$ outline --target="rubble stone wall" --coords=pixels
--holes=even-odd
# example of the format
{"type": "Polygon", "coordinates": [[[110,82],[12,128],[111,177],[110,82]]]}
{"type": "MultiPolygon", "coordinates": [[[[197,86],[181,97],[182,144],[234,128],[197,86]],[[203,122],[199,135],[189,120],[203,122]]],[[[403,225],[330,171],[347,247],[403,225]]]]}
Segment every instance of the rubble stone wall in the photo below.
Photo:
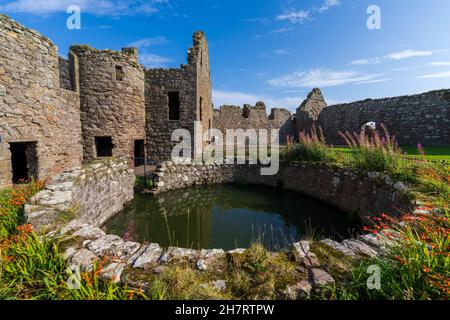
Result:
{"type": "Polygon", "coordinates": [[[229,129],[235,130],[240,129],[244,130],[253,129],[257,130],[264,129],[268,130],[275,129],[280,129],[280,143],[285,143],[288,135],[293,136],[296,134],[295,122],[290,112],[285,109],[272,108],[270,115],[268,116],[266,111],[266,107],[263,102],[259,102],[254,106],[246,105],[242,108],[238,106],[226,105],[214,110],[214,127],[222,132],[224,140],[226,137],[226,130],[229,129]]]}
{"type": "Polygon", "coordinates": [[[82,159],[80,114],[79,107],[80,103],[78,94],[60,87],[59,60],[56,47],[51,41],[38,33],[22,26],[6,16],[0,13],[0,154],[0,188],[12,185],[10,142],[31,142],[36,144],[36,174],[38,179],[45,179],[81,164],[82,159]]]}
{"type": "Polygon", "coordinates": [[[132,200],[134,196],[134,173],[125,159],[110,158],[96,160],[82,167],[61,174],[55,177],[51,183],[35,196],[30,201],[25,207],[25,214],[28,223],[32,224],[36,230],[51,229],[57,227],[75,218],[84,222],[100,226],[116,213],[123,209],[125,203],[132,200]]]}
{"type": "Polygon", "coordinates": [[[379,126],[383,123],[391,135],[395,135],[400,145],[408,145],[415,146],[419,143],[425,146],[450,146],[450,90],[439,90],[416,95],[372,100],[372,99],[345,104],[329,106],[321,111],[317,122],[323,129],[328,143],[336,145],[346,144],[339,135],[339,131],[359,132],[364,125],[369,122],[374,122],[379,126]]]}
{"type": "Polygon", "coordinates": [[[120,52],[105,50],[98,50],[85,46],[72,46],[69,51],[77,57],[79,69],[79,79],[81,106],[81,120],[83,132],[84,161],[90,161],[96,158],[97,154],[95,143],[95,137],[111,137],[113,145],[112,157],[125,157],[132,167],[134,158],[134,140],[145,140],[144,74],[143,67],[137,63],[137,52],[127,48],[120,52]],[[121,68],[122,77],[118,78],[116,68],[121,68]]]}

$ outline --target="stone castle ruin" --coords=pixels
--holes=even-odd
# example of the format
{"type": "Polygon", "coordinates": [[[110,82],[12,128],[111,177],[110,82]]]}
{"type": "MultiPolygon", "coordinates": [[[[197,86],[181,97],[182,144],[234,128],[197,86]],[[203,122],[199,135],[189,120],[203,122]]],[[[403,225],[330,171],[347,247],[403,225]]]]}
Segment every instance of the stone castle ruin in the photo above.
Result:
{"type": "Polygon", "coordinates": [[[4,15],[0,14],[0,188],[32,177],[46,179],[100,157],[121,157],[127,159],[130,167],[138,166],[144,157],[155,162],[170,160],[172,148],[177,142],[170,141],[174,129],[184,128],[193,133],[195,121],[201,121],[202,129],[217,128],[224,132],[228,129],[280,129],[281,142],[285,141],[286,135],[297,136],[299,132],[320,124],[330,143],[341,144],[338,130],[358,131],[363,124],[372,121],[385,124],[393,134],[397,135],[401,144],[450,145],[450,90],[436,91],[414,96],[364,101],[334,106],[327,105],[319,89],[314,89],[294,115],[284,109],[274,109],[267,115],[265,103],[259,102],[254,106],[246,105],[242,108],[234,106],[223,106],[218,110],[213,110],[208,43],[203,32],[193,34],[193,47],[189,49],[187,63],[176,69],[147,69],[138,63],[137,48],[125,48],[121,51],[99,50],[83,45],[71,46],[67,59],[59,57],[56,46],[48,39],[37,32],[26,28],[4,15]]]}

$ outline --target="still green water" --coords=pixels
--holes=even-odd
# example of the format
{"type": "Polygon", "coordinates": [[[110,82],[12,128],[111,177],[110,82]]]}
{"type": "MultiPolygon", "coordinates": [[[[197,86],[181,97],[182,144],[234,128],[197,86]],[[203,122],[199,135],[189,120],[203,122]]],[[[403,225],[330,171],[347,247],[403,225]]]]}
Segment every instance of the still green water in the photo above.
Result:
{"type": "Polygon", "coordinates": [[[156,196],[139,195],[120,213],[111,219],[106,226],[107,231],[133,241],[158,243],[162,246],[175,246],[200,249],[222,248],[226,250],[249,246],[254,240],[259,240],[272,250],[282,249],[291,243],[299,240],[314,230],[315,235],[339,239],[347,236],[354,230],[355,224],[349,221],[346,214],[337,209],[317,200],[281,189],[257,186],[216,185],[189,188],[175,191],[156,196]]]}

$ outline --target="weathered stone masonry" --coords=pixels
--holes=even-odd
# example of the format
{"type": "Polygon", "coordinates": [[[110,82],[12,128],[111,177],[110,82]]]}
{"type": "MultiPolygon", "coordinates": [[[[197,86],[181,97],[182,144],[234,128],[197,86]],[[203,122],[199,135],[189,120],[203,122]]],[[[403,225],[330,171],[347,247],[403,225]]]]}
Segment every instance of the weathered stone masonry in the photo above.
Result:
{"type": "Polygon", "coordinates": [[[259,101],[255,106],[245,105],[243,109],[235,106],[223,106],[218,110],[213,110],[211,92],[210,62],[208,45],[204,32],[196,32],[193,37],[193,47],[189,49],[187,63],[176,69],[146,69],[137,63],[137,48],[124,48],[121,52],[94,49],[87,46],[71,46],[67,60],[58,56],[57,49],[50,40],[34,31],[27,29],[4,15],[0,16],[0,187],[8,186],[22,178],[35,177],[45,179],[101,156],[125,157],[132,168],[135,157],[142,157],[145,144],[148,160],[159,162],[170,160],[173,146],[178,142],[170,141],[173,130],[185,128],[193,134],[195,121],[199,121],[203,130],[214,127],[225,133],[226,129],[281,129],[280,138],[282,144],[288,135],[296,137],[301,130],[309,130],[313,125],[322,126],[328,143],[337,145],[344,144],[338,131],[359,131],[364,124],[371,121],[386,125],[391,134],[396,135],[401,145],[415,145],[419,142],[426,146],[450,145],[450,90],[434,91],[418,95],[365,101],[328,107],[319,89],[313,90],[294,115],[284,109],[273,109],[268,117],[265,105],[259,101]]]}
{"type": "Polygon", "coordinates": [[[0,140],[0,186],[7,186],[12,184],[12,168],[10,147],[14,147],[14,143],[27,143],[27,147],[34,153],[34,161],[28,160],[27,168],[34,175],[42,179],[50,177],[67,169],[80,165],[82,160],[81,133],[81,126],[79,108],[79,98],[78,93],[66,90],[60,86],[58,54],[56,47],[46,38],[34,31],[27,29],[5,16],[0,14],[0,140]]]}
{"type": "Polygon", "coordinates": [[[172,149],[177,142],[170,141],[173,131],[177,129],[186,129],[194,136],[194,121],[201,121],[203,131],[212,127],[212,87],[210,77],[209,52],[207,42],[203,32],[196,32],[193,37],[194,46],[188,50],[188,63],[177,69],[152,69],[146,70],[145,79],[146,115],[147,121],[146,127],[148,140],[147,149],[148,158],[158,162],[170,160],[172,149]],[[179,118],[169,120],[169,100],[168,93],[179,92],[179,118]]]}
{"type": "Polygon", "coordinates": [[[103,137],[111,137],[113,146],[111,156],[128,158],[131,167],[133,165],[134,147],[135,140],[145,140],[144,76],[143,67],[137,63],[137,52],[130,49],[123,49],[122,53],[108,50],[98,50],[85,46],[72,46],[70,50],[78,59],[81,106],[81,120],[83,135],[84,161],[90,161],[98,157],[94,138],[103,137]],[[122,72],[122,76],[118,80],[116,72],[122,72]]]}
{"type": "Polygon", "coordinates": [[[184,128],[193,133],[195,121],[200,121],[204,130],[212,127],[212,102],[208,43],[203,32],[196,32],[193,37],[193,45],[188,54],[188,62],[179,69],[147,69],[137,64],[137,48],[125,48],[120,52],[108,50],[97,50],[88,46],[78,45],[70,47],[68,59],[58,57],[57,49],[48,39],[34,31],[27,29],[4,15],[0,15],[0,107],[0,187],[9,186],[20,177],[46,179],[102,156],[124,157],[133,168],[137,147],[141,158],[146,144],[148,160],[159,161],[169,160],[174,142],[170,141],[173,130],[184,128]],[[169,94],[175,90],[179,95],[179,119],[169,119],[169,94]]]}
{"type": "Polygon", "coordinates": [[[220,130],[224,136],[225,140],[226,129],[244,129],[242,130],[255,129],[257,130],[262,129],[280,129],[280,143],[285,143],[287,135],[294,136],[296,135],[295,121],[289,110],[283,109],[273,108],[269,116],[267,115],[266,106],[263,102],[259,102],[254,106],[246,105],[242,108],[238,106],[234,106],[228,105],[222,106],[218,109],[214,110],[214,127],[220,130]]]}
{"type": "Polygon", "coordinates": [[[57,228],[75,218],[94,225],[101,225],[122,209],[125,203],[132,200],[134,195],[134,171],[130,169],[125,159],[100,159],[76,169],[57,175],[52,182],[29,201],[25,208],[25,214],[28,223],[32,224],[36,230],[51,230],[57,228]]]}
{"type": "Polygon", "coordinates": [[[297,130],[309,129],[312,124],[322,127],[328,143],[338,145],[346,144],[339,135],[339,131],[359,132],[366,122],[375,122],[378,126],[383,123],[390,133],[396,136],[400,145],[410,145],[415,146],[419,143],[426,146],[450,146],[450,90],[439,90],[416,95],[373,100],[371,99],[345,104],[327,106],[319,90],[315,88],[313,92],[297,111],[297,130]]]}

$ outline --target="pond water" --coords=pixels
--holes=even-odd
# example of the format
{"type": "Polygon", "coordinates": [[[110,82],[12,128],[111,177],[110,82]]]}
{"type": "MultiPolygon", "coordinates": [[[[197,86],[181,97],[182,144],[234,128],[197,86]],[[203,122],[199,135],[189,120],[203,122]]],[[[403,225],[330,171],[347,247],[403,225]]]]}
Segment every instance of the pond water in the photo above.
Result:
{"type": "Polygon", "coordinates": [[[214,185],[189,188],[162,194],[155,197],[147,195],[136,195],[135,199],[120,213],[113,217],[106,225],[107,231],[133,241],[158,243],[162,246],[175,246],[187,248],[204,249],[221,248],[226,250],[248,247],[254,240],[259,240],[272,250],[279,250],[313,232],[317,236],[329,237],[339,240],[347,237],[354,231],[356,224],[350,221],[345,213],[320,201],[285,190],[259,186],[214,185]]]}

